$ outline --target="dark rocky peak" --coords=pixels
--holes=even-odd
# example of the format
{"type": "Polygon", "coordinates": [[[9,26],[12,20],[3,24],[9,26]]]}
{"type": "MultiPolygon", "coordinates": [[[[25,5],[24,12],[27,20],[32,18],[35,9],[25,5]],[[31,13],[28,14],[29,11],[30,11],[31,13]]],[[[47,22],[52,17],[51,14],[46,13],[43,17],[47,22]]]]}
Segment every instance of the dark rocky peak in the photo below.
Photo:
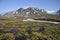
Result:
{"type": "Polygon", "coordinates": [[[60,15],[60,8],[57,12],[58,15],[60,15]]]}
{"type": "Polygon", "coordinates": [[[23,9],[24,8],[20,8],[16,11],[18,11],[18,13],[22,11],[23,9]]]}

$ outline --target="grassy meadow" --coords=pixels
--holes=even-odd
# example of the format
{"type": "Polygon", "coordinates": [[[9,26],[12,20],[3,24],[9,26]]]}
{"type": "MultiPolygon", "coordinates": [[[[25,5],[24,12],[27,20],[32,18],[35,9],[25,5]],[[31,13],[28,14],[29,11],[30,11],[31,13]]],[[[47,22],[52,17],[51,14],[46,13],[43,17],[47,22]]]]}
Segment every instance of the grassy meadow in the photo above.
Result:
{"type": "MultiPolygon", "coordinates": [[[[20,37],[21,40],[60,40],[60,25],[58,24],[51,24],[47,23],[33,22],[25,22],[21,20],[13,19],[8,19],[4,20],[0,20],[0,40],[16,40],[16,37],[20,37]],[[45,29],[41,31],[37,31],[39,30],[42,25],[44,28],[45,29]],[[11,33],[11,29],[14,29],[13,33],[12,31],[11,33]],[[28,28],[29,27],[31,28],[28,28]],[[30,31],[30,32],[29,33],[29,31],[30,31]]],[[[17,38],[17,40],[18,40],[18,39],[17,38]]]]}

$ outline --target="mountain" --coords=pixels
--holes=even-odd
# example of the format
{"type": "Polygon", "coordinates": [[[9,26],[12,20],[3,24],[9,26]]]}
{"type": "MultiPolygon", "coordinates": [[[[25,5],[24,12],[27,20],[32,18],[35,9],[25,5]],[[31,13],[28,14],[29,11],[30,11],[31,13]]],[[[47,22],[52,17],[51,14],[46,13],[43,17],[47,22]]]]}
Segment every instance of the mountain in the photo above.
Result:
{"type": "Polygon", "coordinates": [[[16,16],[18,12],[16,11],[10,11],[12,12],[8,12],[4,14],[4,16],[11,17],[12,17],[16,16]]]}
{"type": "MultiPolygon", "coordinates": [[[[26,8],[20,8],[14,11],[12,11],[8,12],[3,15],[4,16],[8,18],[10,18],[21,19],[25,19],[29,18],[33,19],[37,20],[35,19],[41,20],[45,20],[50,21],[48,20],[53,21],[60,21],[60,15],[58,15],[55,14],[54,12],[56,12],[56,11],[44,10],[46,9],[40,9],[32,7],[28,7],[26,8]],[[53,13],[54,13],[54,15],[52,15],[53,13]]],[[[57,12],[57,14],[59,13],[60,11],[60,10],[58,11],[57,12]]]]}
{"type": "Polygon", "coordinates": [[[60,15],[60,8],[56,13],[56,14],[60,15]]]}
{"type": "MultiPolygon", "coordinates": [[[[47,10],[43,9],[40,9],[32,7],[27,7],[25,8],[20,8],[14,11],[11,11],[4,14],[3,16],[5,16],[9,18],[9,17],[11,18],[24,19],[29,18],[33,18],[36,19],[34,18],[38,19],[42,19],[40,18],[47,19],[53,19],[58,18],[59,21],[60,15],[56,15],[56,12],[56,11],[47,10]],[[53,16],[53,14],[54,14],[54,15],[53,16]]],[[[58,14],[59,12],[60,11],[57,12],[58,14]]]]}
{"type": "Polygon", "coordinates": [[[40,15],[44,15],[48,13],[43,9],[40,9],[32,7],[28,7],[26,8],[19,8],[18,10],[5,13],[4,16],[12,17],[21,16],[33,16],[38,15],[36,16],[40,15]]]}

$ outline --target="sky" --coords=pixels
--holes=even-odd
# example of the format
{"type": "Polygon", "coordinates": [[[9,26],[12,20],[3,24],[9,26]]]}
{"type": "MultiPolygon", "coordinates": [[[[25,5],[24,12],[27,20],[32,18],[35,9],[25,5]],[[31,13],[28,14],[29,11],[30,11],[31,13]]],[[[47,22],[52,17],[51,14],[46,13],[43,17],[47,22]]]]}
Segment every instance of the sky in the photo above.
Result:
{"type": "Polygon", "coordinates": [[[60,9],[60,0],[0,0],[0,13],[4,13],[9,11],[16,10],[20,8],[29,7],[35,7],[41,9],[53,10],[56,11],[60,9]]]}

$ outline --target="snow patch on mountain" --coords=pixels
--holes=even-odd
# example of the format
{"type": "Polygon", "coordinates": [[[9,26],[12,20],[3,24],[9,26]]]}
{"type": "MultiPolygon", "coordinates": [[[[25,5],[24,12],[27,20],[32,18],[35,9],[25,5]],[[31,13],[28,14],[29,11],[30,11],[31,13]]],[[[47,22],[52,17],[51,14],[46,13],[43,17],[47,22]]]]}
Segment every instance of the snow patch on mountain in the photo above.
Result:
{"type": "Polygon", "coordinates": [[[23,7],[23,9],[26,9],[30,7],[28,5],[27,7],[23,7]]]}
{"type": "Polygon", "coordinates": [[[26,12],[27,16],[30,12],[26,12]]]}
{"type": "Polygon", "coordinates": [[[48,10],[45,11],[49,14],[55,14],[56,11],[48,10]]]}

